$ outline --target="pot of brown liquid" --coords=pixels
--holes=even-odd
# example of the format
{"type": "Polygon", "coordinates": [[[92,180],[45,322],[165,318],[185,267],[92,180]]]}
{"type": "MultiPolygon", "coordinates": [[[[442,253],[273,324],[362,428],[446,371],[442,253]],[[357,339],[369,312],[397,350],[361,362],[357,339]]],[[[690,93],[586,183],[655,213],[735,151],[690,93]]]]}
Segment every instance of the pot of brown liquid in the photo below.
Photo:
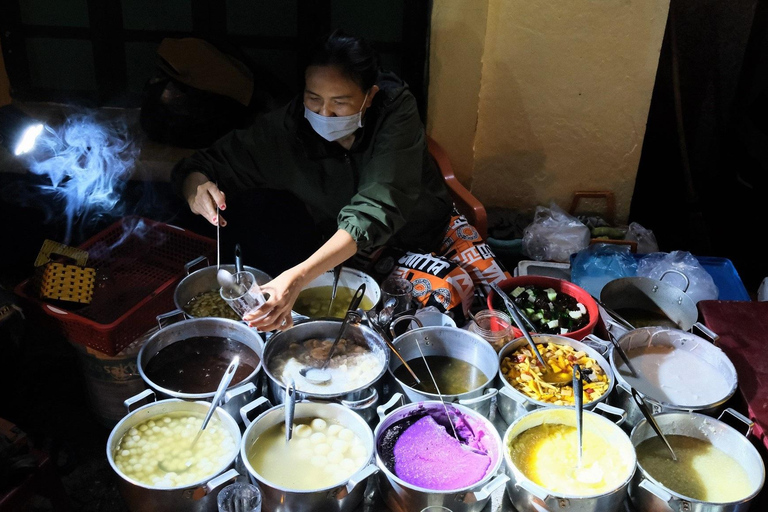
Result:
{"type": "Polygon", "coordinates": [[[258,378],[261,368],[264,343],[256,331],[237,321],[210,317],[185,320],[163,327],[146,342],[138,354],[137,363],[139,372],[146,385],[161,397],[195,401],[211,401],[224,372],[234,357],[240,356],[240,364],[225,395],[222,408],[235,418],[240,418],[239,409],[256,398],[258,378]]]}

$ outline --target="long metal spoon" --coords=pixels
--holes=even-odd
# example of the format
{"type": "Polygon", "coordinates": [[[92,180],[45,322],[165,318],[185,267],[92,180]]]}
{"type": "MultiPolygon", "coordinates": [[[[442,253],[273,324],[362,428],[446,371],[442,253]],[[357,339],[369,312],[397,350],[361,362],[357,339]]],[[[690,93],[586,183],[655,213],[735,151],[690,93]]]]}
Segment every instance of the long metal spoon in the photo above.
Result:
{"type": "Polygon", "coordinates": [[[583,438],[583,388],[582,373],[579,364],[573,364],[573,379],[572,383],[574,395],[574,400],[576,412],[576,422],[578,441],[578,469],[582,468],[583,438]]]}
{"type": "Polygon", "coordinates": [[[631,363],[626,353],[621,346],[618,341],[610,330],[606,329],[609,339],[613,345],[614,348],[617,352],[626,366],[630,371],[633,376],[639,375],[631,363]]]}
{"type": "MultiPolygon", "coordinates": [[[[212,399],[211,404],[205,416],[200,429],[187,450],[190,454],[194,448],[202,433],[206,428],[212,416],[234,376],[239,365],[240,360],[239,356],[235,356],[230,364],[225,371],[217,389],[212,399]]],[[[165,472],[172,472],[179,473],[187,471],[193,465],[189,457],[182,465],[173,465],[179,460],[171,461],[165,459],[158,462],[158,467],[165,472]]]]}
{"type": "Polygon", "coordinates": [[[335,266],[333,270],[333,274],[332,291],[327,313],[329,317],[332,309],[332,306],[337,294],[338,283],[340,278],[340,274],[342,269],[342,264],[338,264],[340,265],[335,266]]]}
{"type": "Polygon", "coordinates": [[[615,320],[623,327],[629,330],[633,330],[636,328],[634,326],[614,310],[608,306],[604,302],[593,296],[592,297],[599,306],[600,306],[615,320]]]}
{"type": "Polygon", "coordinates": [[[365,312],[369,325],[380,335],[394,355],[400,360],[402,364],[413,378],[415,382],[415,385],[421,384],[421,379],[418,377],[392,343],[390,336],[382,326],[377,322],[375,314],[368,311],[365,312]]]}
{"type": "Polygon", "coordinates": [[[663,442],[669,451],[674,461],[678,460],[676,455],[670,444],[664,435],[642,396],[635,388],[631,388],[631,392],[633,399],[656,434],[663,442]]]}
{"type": "Polygon", "coordinates": [[[571,383],[571,376],[554,372],[544,359],[531,336],[518,312],[517,306],[496,283],[491,283],[491,287],[501,298],[510,312],[518,328],[523,334],[536,356],[543,369],[542,374],[542,380],[554,386],[561,387],[571,383]]]}
{"type": "Polygon", "coordinates": [[[327,357],[323,364],[318,368],[310,367],[304,367],[299,370],[299,374],[311,382],[317,384],[322,384],[331,381],[331,373],[327,369],[334,354],[336,348],[344,333],[352,315],[355,314],[357,309],[360,304],[365,293],[366,287],[365,283],[362,283],[353,296],[346,314],[342,322],[338,335],[331,346],[327,357]]]}
{"type": "Polygon", "coordinates": [[[292,437],[294,425],[294,416],[296,400],[296,391],[294,379],[289,379],[289,380],[286,386],[284,403],[285,413],[285,420],[286,442],[290,441],[292,437]]]}

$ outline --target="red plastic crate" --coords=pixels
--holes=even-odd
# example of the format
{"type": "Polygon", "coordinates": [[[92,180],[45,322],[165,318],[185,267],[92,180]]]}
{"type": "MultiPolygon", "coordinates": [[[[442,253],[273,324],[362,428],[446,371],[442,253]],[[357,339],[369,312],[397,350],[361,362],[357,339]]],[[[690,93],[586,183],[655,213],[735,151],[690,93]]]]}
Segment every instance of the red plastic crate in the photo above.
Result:
{"type": "Polygon", "coordinates": [[[84,306],[41,300],[31,286],[31,278],[17,285],[14,291],[27,305],[27,312],[72,342],[85,345],[108,355],[115,355],[137,338],[155,325],[156,316],[174,309],[173,296],[175,287],[185,274],[184,264],[199,256],[215,257],[216,241],[168,224],[133,216],[123,218],[82,244],[80,248],[89,251],[88,266],[96,268],[96,283],[92,302],[84,306]]]}

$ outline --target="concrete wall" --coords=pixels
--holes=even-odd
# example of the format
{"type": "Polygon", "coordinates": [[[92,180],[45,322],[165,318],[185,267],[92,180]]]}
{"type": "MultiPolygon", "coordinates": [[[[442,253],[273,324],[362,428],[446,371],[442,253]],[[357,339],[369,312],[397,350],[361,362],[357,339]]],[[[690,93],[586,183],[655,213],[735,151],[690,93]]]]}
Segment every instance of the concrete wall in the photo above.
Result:
{"type": "Polygon", "coordinates": [[[575,190],[612,190],[617,198],[617,221],[627,220],[666,20],[669,1],[579,0],[564,3],[545,0],[490,0],[478,2],[449,0],[434,0],[428,132],[447,149],[459,177],[486,206],[503,206],[527,211],[553,200],[566,209],[575,190]],[[481,60],[479,96],[472,104],[477,81],[474,69],[478,53],[481,60]],[[452,83],[467,69],[465,86],[452,90],[452,83]],[[476,38],[485,29],[483,48],[477,48],[476,38]],[[477,122],[472,124],[470,112],[475,112],[477,122]],[[473,147],[471,163],[466,150],[473,147]],[[486,23],[480,19],[485,11],[486,23]]]}

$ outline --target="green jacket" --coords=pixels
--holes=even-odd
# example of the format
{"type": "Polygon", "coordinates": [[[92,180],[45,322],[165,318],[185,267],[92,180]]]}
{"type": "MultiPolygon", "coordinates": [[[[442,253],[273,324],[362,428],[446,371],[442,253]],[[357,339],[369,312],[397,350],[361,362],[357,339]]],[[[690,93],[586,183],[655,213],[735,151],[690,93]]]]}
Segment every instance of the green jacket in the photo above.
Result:
{"type": "Polygon", "coordinates": [[[336,142],[330,143],[315,133],[305,118],[302,96],[298,97],[285,106],[258,118],[249,128],[231,132],[209,147],[179,162],[172,171],[172,182],[179,192],[184,178],[192,171],[202,172],[224,192],[260,187],[290,191],[306,204],[309,211],[324,236],[329,236],[338,229],[346,230],[357,243],[359,250],[391,245],[409,250],[429,252],[439,247],[450,217],[452,202],[442,176],[428,152],[424,128],[419,117],[415,100],[404,82],[392,74],[381,73],[378,82],[380,89],[364,118],[364,127],[358,130],[353,146],[348,151],[336,142]]]}

